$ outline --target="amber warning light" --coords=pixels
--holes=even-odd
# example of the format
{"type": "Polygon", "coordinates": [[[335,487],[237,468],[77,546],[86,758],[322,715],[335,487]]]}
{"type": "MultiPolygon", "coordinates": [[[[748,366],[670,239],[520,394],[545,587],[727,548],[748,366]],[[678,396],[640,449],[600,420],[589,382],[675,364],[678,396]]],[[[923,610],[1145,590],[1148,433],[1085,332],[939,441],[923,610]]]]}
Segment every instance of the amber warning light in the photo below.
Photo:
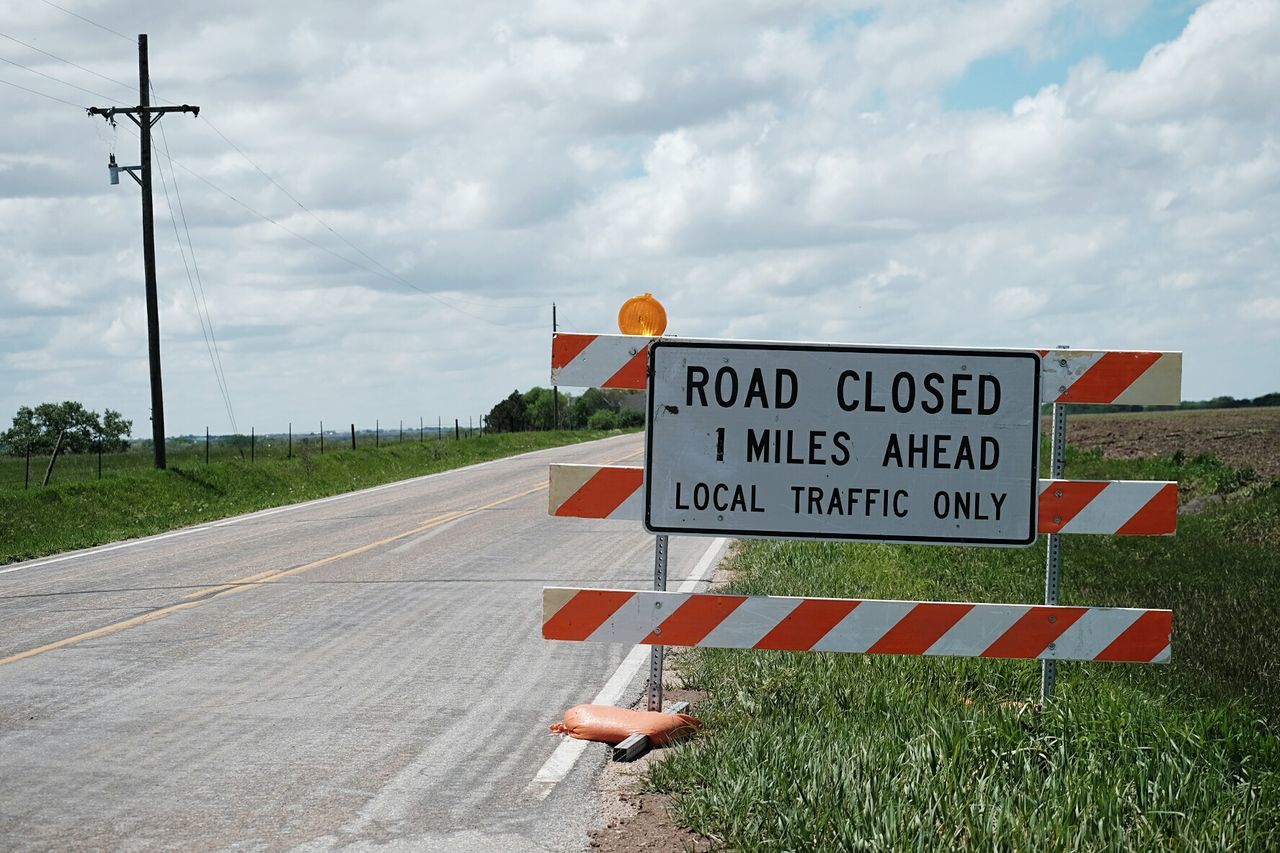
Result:
{"type": "Polygon", "coordinates": [[[630,298],[622,306],[618,315],[618,325],[621,332],[628,335],[661,336],[667,327],[666,311],[658,300],[647,292],[641,295],[630,298]]]}

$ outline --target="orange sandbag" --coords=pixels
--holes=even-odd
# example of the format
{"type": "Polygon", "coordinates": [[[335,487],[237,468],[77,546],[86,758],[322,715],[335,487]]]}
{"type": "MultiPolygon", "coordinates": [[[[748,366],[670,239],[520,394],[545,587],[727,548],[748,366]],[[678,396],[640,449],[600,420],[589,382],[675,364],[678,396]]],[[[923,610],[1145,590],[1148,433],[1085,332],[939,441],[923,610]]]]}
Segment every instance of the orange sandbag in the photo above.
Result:
{"type": "Polygon", "coordinates": [[[581,704],[566,710],[563,721],[552,724],[549,730],[554,733],[563,733],[577,739],[616,744],[637,733],[647,735],[654,746],[662,746],[688,735],[701,725],[700,721],[690,715],[632,710],[605,705],[581,704]]]}

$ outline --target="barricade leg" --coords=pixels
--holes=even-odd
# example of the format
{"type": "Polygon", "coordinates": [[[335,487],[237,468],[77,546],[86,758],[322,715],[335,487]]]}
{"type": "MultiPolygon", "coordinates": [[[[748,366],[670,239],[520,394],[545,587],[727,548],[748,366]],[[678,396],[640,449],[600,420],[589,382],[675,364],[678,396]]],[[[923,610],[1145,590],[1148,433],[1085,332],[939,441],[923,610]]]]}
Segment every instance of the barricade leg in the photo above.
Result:
{"type": "MultiPolygon", "coordinates": [[[[664,646],[653,646],[651,652],[649,678],[647,696],[647,711],[661,711],[663,695],[662,682],[663,678],[664,646]]],[[[655,539],[655,558],[654,591],[665,591],[667,586],[668,540],[667,535],[658,535],[655,539]]]]}
{"type": "MultiPolygon", "coordinates": [[[[1051,442],[1051,477],[1056,480],[1063,480],[1065,465],[1065,448],[1067,439],[1066,414],[1066,404],[1054,403],[1051,442]]],[[[1061,536],[1057,534],[1049,534],[1047,538],[1045,597],[1045,605],[1057,605],[1059,601],[1061,558],[1061,536]]],[[[1052,697],[1056,682],[1056,660],[1045,659],[1042,664],[1041,701],[1045,702],[1052,697]]]]}

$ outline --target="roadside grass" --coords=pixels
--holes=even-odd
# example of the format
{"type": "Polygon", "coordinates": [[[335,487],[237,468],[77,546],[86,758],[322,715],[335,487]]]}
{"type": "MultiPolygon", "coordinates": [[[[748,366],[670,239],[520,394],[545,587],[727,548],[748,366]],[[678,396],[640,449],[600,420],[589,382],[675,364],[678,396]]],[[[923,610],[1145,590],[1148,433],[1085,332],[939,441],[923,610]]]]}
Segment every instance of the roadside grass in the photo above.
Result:
{"type": "Polygon", "coordinates": [[[260,459],[252,464],[239,460],[210,463],[171,460],[167,471],[144,469],[115,473],[99,481],[65,483],[27,490],[0,491],[0,564],[151,534],[252,511],[318,498],[540,449],[598,439],[611,433],[596,431],[559,431],[483,435],[455,440],[411,442],[350,450],[328,450],[322,455],[302,447],[292,459],[260,459]]]}
{"type": "MultiPolygon", "coordinates": [[[[285,434],[258,434],[251,449],[249,436],[213,436],[207,449],[210,463],[238,461],[260,463],[272,459],[296,458],[307,452],[320,453],[319,435],[313,433],[293,435],[291,442],[285,434]]],[[[22,454],[13,455],[0,453],[0,490],[38,488],[51,460],[48,454],[32,456],[29,464],[22,454]]],[[[102,454],[101,479],[123,474],[149,471],[155,466],[151,441],[133,441],[129,450],[102,454]]],[[[99,479],[99,456],[95,451],[83,453],[60,453],[52,471],[51,486],[99,479]]],[[[190,468],[205,465],[206,447],[204,437],[172,436],[166,440],[167,463],[171,466],[190,468]]],[[[433,426],[431,436],[421,440],[416,426],[404,441],[398,431],[384,432],[380,441],[366,432],[359,433],[359,448],[437,442],[454,440],[452,431],[440,435],[433,426]]],[[[348,434],[331,432],[326,436],[323,455],[351,448],[348,434]]]]}
{"type": "MultiPolygon", "coordinates": [[[[1207,457],[1112,461],[1086,452],[1068,456],[1070,478],[1177,479],[1195,496],[1236,493],[1180,520],[1176,537],[1063,537],[1063,604],[1173,608],[1173,663],[1167,666],[1060,663],[1057,696],[1039,709],[1039,662],[699,649],[678,655],[677,665],[688,686],[711,693],[695,710],[707,725],[699,736],[653,766],[648,784],[673,795],[679,820],[737,850],[1126,849],[1276,850],[1280,845],[1280,489],[1280,481],[1262,484],[1207,457]]],[[[731,561],[732,591],[741,593],[1031,603],[1043,600],[1044,545],[1030,549],[974,549],[756,541],[743,544],[731,561]]]]}

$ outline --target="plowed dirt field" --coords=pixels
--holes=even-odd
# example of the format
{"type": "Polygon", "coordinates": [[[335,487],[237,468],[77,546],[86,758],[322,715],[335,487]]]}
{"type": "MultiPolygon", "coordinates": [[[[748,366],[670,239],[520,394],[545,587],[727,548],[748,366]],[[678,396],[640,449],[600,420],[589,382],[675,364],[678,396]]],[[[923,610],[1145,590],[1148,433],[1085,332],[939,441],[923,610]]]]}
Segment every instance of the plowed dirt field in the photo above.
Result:
{"type": "MultiPolygon", "coordinates": [[[[1244,408],[1216,410],[1187,410],[1160,412],[1068,415],[1068,443],[1076,447],[1101,449],[1107,457],[1128,458],[1170,455],[1180,450],[1189,458],[1202,453],[1212,454],[1231,466],[1253,468],[1264,481],[1280,476],[1280,408],[1244,408]]],[[[1042,428],[1047,435],[1051,424],[1046,420],[1042,428]]]]}

